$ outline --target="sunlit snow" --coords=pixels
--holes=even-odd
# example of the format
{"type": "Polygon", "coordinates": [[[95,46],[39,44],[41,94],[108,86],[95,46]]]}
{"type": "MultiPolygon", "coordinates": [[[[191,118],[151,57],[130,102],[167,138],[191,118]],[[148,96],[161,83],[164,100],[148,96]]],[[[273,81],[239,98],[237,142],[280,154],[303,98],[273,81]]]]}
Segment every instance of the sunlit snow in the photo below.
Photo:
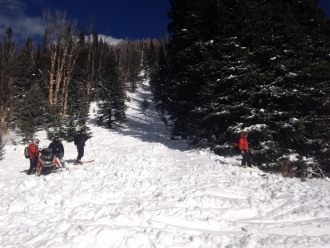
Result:
{"type": "MultiPolygon", "coordinates": [[[[0,222],[0,247],[179,247],[330,247],[330,180],[313,179],[303,182],[297,178],[284,178],[279,174],[266,174],[255,168],[243,169],[239,167],[240,157],[219,157],[206,150],[186,150],[187,145],[184,140],[171,140],[169,131],[165,127],[155,111],[148,82],[144,81],[135,94],[128,94],[131,100],[127,112],[128,120],[126,128],[121,130],[105,129],[95,125],[96,104],[91,105],[91,118],[88,124],[94,137],[87,142],[84,161],[95,159],[93,163],[73,166],[77,154],[73,143],[63,142],[65,149],[65,159],[70,170],[58,172],[38,177],[26,175],[30,163],[23,155],[24,145],[15,145],[7,136],[5,159],[0,162],[1,169],[0,192],[1,201],[0,222]],[[140,106],[145,97],[151,104],[144,115],[140,106]]],[[[40,132],[36,135],[41,141],[41,146],[48,146],[49,142],[44,132],[40,132]]]]}

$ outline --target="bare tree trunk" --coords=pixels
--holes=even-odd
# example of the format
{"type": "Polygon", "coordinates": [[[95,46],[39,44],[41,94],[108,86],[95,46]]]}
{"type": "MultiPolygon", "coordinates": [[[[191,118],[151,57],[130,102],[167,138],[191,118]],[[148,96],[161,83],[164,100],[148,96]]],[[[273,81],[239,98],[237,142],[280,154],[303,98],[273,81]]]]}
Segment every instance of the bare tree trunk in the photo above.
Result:
{"type": "Polygon", "coordinates": [[[55,79],[55,86],[53,100],[53,105],[55,105],[57,104],[59,88],[60,88],[60,83],[62,82],[63,70],[65,65],[66,47],[64,53],[62,56],[58,56],[57,59],[57,69],[55,79]]]}
{"type": "Polygon", "coordinates": [[[87,78],[86,87],[87,99],[88,103],[90,101],[90,97],[91,89],[93,83],[95,72],[95,59],[92,53],[91,56],[92,54],[91,59],[92,59],[91,62],[91,72],[89,76],[87,78]]]}
{"type": "Polygon", "coordinates": [[[12,75],[12,71],[13,64],[16,58],[15,50],[16,52],[16,46],[14,42],[12,42],[12,31],[9,27],[6,32],[7,36],[3,38],[1,43],[0,66],[0,148],[2,144],[2,138],[3,134],[9,134],[13,111],[13,102],[14,98],[13,96],[14,88],[14,84],[12,75]]]}
{"type": "Polygon", "coordinates": [[[9,78],[9,92],[10,90],[9,96],[9,100],[8,106],[7,110],[6,125],[4,132],[5,130],[5,135],[8,135],[10,132],[10,126],[12,121],[13,115],[13,104],[14,100],[13,83],[13,78],[9,78]]]}
{"type": "Polygon", "coordinates": [[[90,102],[90,96],[92,87],[96,86],[96,85],[98,82],[98,76],[101,69],[101,64],[103,51],[103,47],[101,50],[100,54],[97,54],[97,50],[89,44],[88,54],[87,67],[86,72],[87,70],[86,81],[86,87],[87,101],[90,102]],[[96,68],[96,62],[99,62],[99,64],[98,68],[96,68]],[[99,61],[97,61],[97,55],[99,55],[99,61]]]}
{"type": "Polygon", "coordinates": [[[49,80],[48,97],[50,105],[54,104],[53,103],[53,86],[54,82],[55,66],[56,59],[57,55],[56,50],[55,45],[51,45],[51,60],[51,66],[49,72],[49,80]],[[55,50],[56,51],[52,51],[53,50],[55,50]]]}
{"type": "Polygon", "coordinates": [[[66,12],[56,11],[55,19],[52,19],[49,11],[44,11],[44,18],[46,25],[47,33],[47,38],[50,45],[51,60],[51,64],[49,72],[49,86],[48,97],[50,105],[56,105],[58,102],[60,96],[61,96],[61,103],[62,107],[61,112],[62,114],[66,112],[65,106],[64,101],[65,102],[64,96],[66,95],[65,91],[67,91],[70,80],[72,77],[74,63],[72,61],[77,57],[73,57],[73,54],[76,54],[77,49],[77,45],[72,42],[77,21],[75,20],[71,22],[66,20],[66,12]],[[62,86],[62,91],[61,95],[59,94],[60,90],[62,86]],[[65,72],[68,74],[64,77],[65,72]]]}
{"type": "Polygon", "coordinates": [[[68,103],[67,105],[68,101],[69,93],[68,89],[69,83],[70,82],[66,81],[67,82],[64,87],[65,91],[64,90],[63,103],[62,107],[63,115],[66,115],[67,107],[68,103]]]}
{"type": "Polygon", "coordinates": [[[6,99],[6,86],[4,74],[4,67],[3,63],[1,63],[3,55],[4,54],[1,54],[0,66],[0,88],[0,147],[1,149],[2,142],[3,130],[4,126],[5,114],[5,109],[7,108],[6,99]]]}
{"type": "Polygon", "coordinates": [[[1,102],[0,105],[0,148],[2,144],[2,139],[4,132],[5,116],[5,111],[7,106],[6,102],[1,102]]]}
{"type": "Polygon", "coordinates": [[[91,87],[94,75],[94,60],[92,61],[93,56],[94,58],[94,53],[92,45],[91,37],[94,31],[95,26],[95,22],[94,18],[91,18],[87,24],[87,34],[88,38],[87,43],[88,50],[87,51],[86,72],[85,79],[86,77],[86,81],[85,84],[86,88],[87,102],[90,102],[91,87]]]}
{"type": "Polygon", "coordinates": [[[63,86],[62,91],[62,111],[63,115],[66,115],[67,108],[69,95],[69,85],[74,73],[75,64],[80,51],[77,49],[72,49],[68,61],[68,63],[66,67],[66,72],[64,76],[63,86]]]}

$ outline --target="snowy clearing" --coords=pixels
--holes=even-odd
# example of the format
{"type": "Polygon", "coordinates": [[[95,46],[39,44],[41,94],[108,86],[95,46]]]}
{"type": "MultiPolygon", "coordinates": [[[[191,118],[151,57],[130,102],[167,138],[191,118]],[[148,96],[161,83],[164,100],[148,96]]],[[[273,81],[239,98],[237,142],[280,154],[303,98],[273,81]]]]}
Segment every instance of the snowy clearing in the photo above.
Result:
{"type": "MultiPolygon", "coordinates": [[[[96,105],[91,105],[91,118],[89,124],[94,137],[86,143],[84,161],[95,159],[93,163],[73,166],[77,153],[73,143],[64,143],[66,164],[70,169],[38,177],[26,175],[30,163],[23,155],[24,146],[7,143],[5,147],[5,159],[1,161],[0,182],[1,207],[0,216],[0,247],[190,247],[330,247],[330,180],[313,179],[302,182],[298,179],[283,178],[279,175],[267,174],[261,176],[262,172],[256,168],[244,169],[238,167],[240,158],[226,158],[217,156],[206,150],[187,151],[185,140],[170,140],[170,135],[154,110],[148,83],[144,82],[136,94],[129,94],[127,128],[120,130],[110,130],[96,126],[94,118],[96,105]],[[145,97],[151,104],[144,115],[141,110],[140,105],[145,97]]],[[[47,146],[50,142],[43,131],[36,136],[41,140],[41,147],[47,146]]]]}

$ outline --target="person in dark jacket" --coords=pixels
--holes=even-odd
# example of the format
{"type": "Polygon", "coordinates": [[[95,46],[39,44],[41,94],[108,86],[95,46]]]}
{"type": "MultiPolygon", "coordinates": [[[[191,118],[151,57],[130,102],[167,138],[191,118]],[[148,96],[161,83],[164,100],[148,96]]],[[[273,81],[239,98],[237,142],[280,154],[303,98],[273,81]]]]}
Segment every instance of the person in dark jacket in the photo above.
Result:
{"type": "Polygon", "coordinates": [[[31,175],[33,173],[37,166],[39,158],[39,148],[38,150],[39,142],[40,142],[39,139],[34,138],[29,146],[29,153],[30,167],[28,173],[28,175],[31,175]]]}
{"type": "Polygon", "coordinates": [[[90,137],[87,136],[85,129],[81,129],[80,134],[76,135],[74,142],[74,143],[77,147],[78,154],[76,163],[81,163],[81,159],[84,155],[84,149],[85,143],[90,137]]]}
{"type": "Polygon", "coordinates": [[[63,161],[64,153],[64,147],[62,143],[60,141],[58,136],[55,136],[52,142],[50,143],[48,148],[51,148],[53,156],[57,157],[60,161],[62,165],[63,168],[64,166],[64,159],[63,161]]]}
{"type": "Polygon", "coordinates": [[[250,167],[251,167],[251,158],[249,152],[249,145],[247,140],[248,134],[247,132],[243,132],[240,136],[238,144],[238,147],[240,151],[242,156],[243,156],[242,160],[241,167],[246,168],[246,165],[250,167]]]}

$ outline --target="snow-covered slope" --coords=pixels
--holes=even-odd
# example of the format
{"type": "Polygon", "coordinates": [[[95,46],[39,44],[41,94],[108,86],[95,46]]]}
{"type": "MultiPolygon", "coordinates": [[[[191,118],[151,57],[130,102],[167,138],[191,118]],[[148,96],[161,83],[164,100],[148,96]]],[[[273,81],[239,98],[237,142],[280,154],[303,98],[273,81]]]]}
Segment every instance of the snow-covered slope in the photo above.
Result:
{"type": "MultiPolygon", "coordinates": [[[[65,159],[70,170],[39,177],[26,175],[30,163],[23,155],[23,146],[6,144],[6,158],[0,162],[0,247],[174,247],[330,247],[330,182],[326,180],[310,180],[303,182],[297,179],[285,179],[278,175],[269,175],[261,176],[258,169],[239,169],[237,159],[220,157],[206,151],[186,151],[187,144],[183,141],[174,141],[169,139],[170,135],[153,109],[148,83],[144,82],[136,94],[130,94],[127,128],[120,130],[110,130],[98,127],[94,123],[95,104],[91,108],[91,119],[89,125],[94,137],[87,143],[84,160],[95,159],[95,162],[76,166],[72,164],[77,155],[73,143],[65,143],[65,159]],[[141,111],[140,105],[144,98],[149,98],[150,106],[144,115],[141,111]]],[[[49,142],[42,131],[38,136],[41,141],[41,146],[48,146],[49,142]]]]}

